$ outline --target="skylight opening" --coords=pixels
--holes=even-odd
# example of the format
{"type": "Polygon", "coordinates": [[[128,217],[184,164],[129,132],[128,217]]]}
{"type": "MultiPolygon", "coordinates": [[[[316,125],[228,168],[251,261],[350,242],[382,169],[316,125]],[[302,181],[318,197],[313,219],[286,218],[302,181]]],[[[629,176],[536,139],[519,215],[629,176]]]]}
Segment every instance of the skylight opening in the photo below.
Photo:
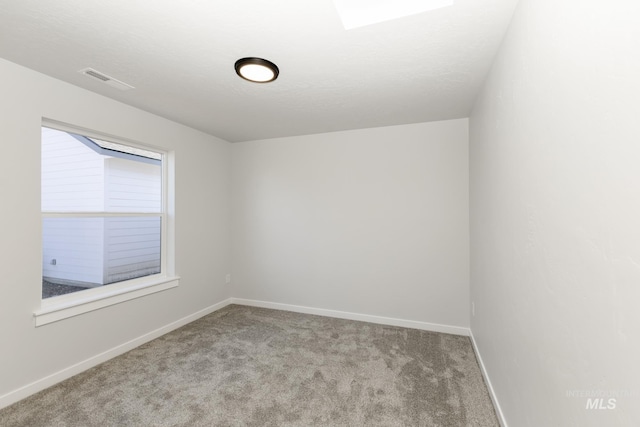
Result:
{"type": "Polygon", "coordinates": [[[334,0],[334,4],[342,21],[344,28],[348,30],[374,24],[409,16],[453,5],[454,0],[334,0]]]}

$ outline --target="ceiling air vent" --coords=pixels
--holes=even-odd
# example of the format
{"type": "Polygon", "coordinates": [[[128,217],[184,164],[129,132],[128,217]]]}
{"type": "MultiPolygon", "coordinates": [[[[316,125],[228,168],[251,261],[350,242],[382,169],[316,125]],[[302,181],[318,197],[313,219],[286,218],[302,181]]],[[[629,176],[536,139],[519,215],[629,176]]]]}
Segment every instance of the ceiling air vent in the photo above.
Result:
{"type": "Polygon", "coordinates": [[[91,68],[86,68],[79,71],[80,73],[85,75],[89,77],[100,81],[110,86],[123,91],[134,89],[134,87],[91,68]]]}

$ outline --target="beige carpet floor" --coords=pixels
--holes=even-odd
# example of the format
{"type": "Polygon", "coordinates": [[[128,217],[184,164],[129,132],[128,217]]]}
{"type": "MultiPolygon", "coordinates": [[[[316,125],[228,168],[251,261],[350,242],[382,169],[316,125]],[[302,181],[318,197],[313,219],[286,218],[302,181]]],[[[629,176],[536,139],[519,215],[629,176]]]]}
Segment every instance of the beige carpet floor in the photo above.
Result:
{"type": "Polygon", "coordinates": [[[469,339],[459,336],[281,311],[231,305],[0,411],[0,426],[288,426],[499,426],[469,339]]]}

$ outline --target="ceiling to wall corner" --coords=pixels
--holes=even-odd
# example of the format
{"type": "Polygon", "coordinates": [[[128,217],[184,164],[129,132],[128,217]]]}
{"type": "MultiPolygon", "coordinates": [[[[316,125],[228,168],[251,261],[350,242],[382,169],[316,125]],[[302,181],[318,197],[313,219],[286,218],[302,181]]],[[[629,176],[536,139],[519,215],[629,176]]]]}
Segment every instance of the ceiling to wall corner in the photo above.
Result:
{"type": "MultiPolygon", "coordinates": [[[[0,57],[75,85],[184,124],[232,142],[467,117],[506,30],[518,0],[456,0],[449,6],[397,15],[346,30],[334,0],[293,1],[289,0],[238,0],[230,1],[194,0],[183,2],[164,0],[112,0],[108,2],[15,0],[0,5],[0,57]],[[233,63],[242,57],[260,57],[275,62],[281,71],[277,81],[258,85],[237,77],[233,63]],[[79,71],[89,68],[113,80],[110,85],[79,71]],[[129,90],[119,90],[115,82],[134,87],[129,90]]],[[[359,7],[368,7],[361,0],[359,7]]]]}

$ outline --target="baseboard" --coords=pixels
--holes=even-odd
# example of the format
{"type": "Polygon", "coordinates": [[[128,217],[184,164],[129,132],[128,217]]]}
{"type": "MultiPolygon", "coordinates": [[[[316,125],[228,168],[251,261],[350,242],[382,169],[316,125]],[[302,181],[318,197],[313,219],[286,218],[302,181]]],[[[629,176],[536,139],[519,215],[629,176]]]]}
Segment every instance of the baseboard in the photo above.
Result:
{"type": "Polygon", "coordinates": [[[231,298],[199,311],[162,327],[113,348],[55,373],[6,394],[0,397],[0,409],[6,407],[35,393],[45,389],[62,381],[109,360],[176,329],[227,306],[233,302],[231,298]]]}
{"type": "Polygon", "coordinates": [[[438,332],[465,336],[469,336],[469,329],[464,327],[453,326],[424,322],[377,316],[310,307],[285,304],[245,299],[237,298],[230,298],[233,304],[266,308],[331,317],[394,326],[438,332]]]}
{"type": "MultiPolygon", "coordinates": [[[[0,397],[0,409],[8,406],[33,394],[56,384],[135,348],[200,318],[232,304],[260,307],[302,313],[395,326],[453,334],[458,335],[469,336],[471,331],[467,328],[416,321],[362,314],[317,308],[236,298],[230,298],[225,300],[157,329],[57,372],[8,393],[0,397]]],[[[480,358],[476,349],[480,364],[488,384],[492,399],[495,398],[480,358]]],[[[494,399],[495,403],[499,413],[499,406],[494,399]]]]}
{"type": "Polygon", "coordinates": [[[493,387],[476,342],[473,333],[471,329],[469,329],[470,334],[469,334],[475,354],[477,359],[484,379],[486,384],[498,418],[501,427],[508,427],[507,423],[501,408],[493,387]]]}

